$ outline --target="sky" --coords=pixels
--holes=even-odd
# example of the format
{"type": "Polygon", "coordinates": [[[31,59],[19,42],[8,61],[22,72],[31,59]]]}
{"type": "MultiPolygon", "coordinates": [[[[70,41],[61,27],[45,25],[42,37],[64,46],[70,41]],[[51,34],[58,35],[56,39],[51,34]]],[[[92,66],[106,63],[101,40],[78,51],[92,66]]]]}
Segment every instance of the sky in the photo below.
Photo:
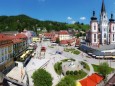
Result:
{"type": "MultiPolygon", "coordinates": [[[[5,15],[9,16],[13,15],[17,15],[24,14],[29,16],[33,18],[35,18],[41,20],[50,20],[62,22],[73,23],[77,21],[81,22],[82,23],[89,24],[90,22],[90,18],[92,15],[92,13],[93,9],[96,13],[97,18],[99,19],[100,13],[102,2],[102,0],[0,0],[0,16],[5,15]]],[[[105,5],[108,17],[109,19],[111,13],[115,14],[115,0],[103,0],[105,1],[105,5]]]]}

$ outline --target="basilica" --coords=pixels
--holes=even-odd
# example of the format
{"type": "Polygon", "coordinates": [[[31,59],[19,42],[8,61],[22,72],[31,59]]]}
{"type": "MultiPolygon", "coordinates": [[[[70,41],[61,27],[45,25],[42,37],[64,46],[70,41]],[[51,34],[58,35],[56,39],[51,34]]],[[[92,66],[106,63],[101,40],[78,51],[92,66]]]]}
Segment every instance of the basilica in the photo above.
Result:
{"type": "Polygon", "coordinates": [[[103,45],[115,44],[115,24],[113,16],[113,14],[111,14],[111,18],[109,20],[107,14],[105,7],[104,0],[102,2],[102,6],[100,14],[100,18],[98,22],[97,18],[95,14],[95,11],[93,11],[93,16],[91,18],[90,25],[90,29],[91,30],[87,31],[86,36],[86,40],[90,45],[95,46],[99,46],[100,44],[103,45]]]}

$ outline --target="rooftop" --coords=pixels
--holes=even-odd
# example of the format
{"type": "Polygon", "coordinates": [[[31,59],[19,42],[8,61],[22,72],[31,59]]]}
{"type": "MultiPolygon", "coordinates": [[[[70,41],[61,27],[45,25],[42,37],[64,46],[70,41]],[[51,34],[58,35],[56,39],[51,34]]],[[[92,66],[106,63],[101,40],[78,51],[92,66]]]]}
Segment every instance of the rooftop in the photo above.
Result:
{"type": "Polygon", "coordinates": [[[59,30],[59,35],[68,35],[69,34],[67,30],[61,30],[60,32],[59,30]]]}
{"type": "Polygon", "coordinates": [[[22,82],[25,75],[25,72],[23,68],[18,67],[14,67],[6,76],[9,78],[19,82],[22,82]]]}

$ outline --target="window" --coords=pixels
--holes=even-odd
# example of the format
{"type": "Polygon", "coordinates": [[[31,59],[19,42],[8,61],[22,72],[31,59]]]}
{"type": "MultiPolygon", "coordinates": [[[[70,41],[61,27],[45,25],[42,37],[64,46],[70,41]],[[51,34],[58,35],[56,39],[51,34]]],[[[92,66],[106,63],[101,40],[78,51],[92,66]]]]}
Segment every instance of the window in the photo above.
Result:
{"type": "Polygon", "coordinates": [[[113,42],[114,40],[114,33],[113,35],[113,42]]]}
{"type": "Polygon", "coordinates": [[[4,56],[4,50],[2,48],[2,56],[4,56]]]}
{"type": "Polygon", "coordinates": [[[113,27],[113,32],[114,30],[114,25],[113,27]]]}
{"type": "Polygon", "coordinates": [[[7,54],[7,48],[5,48],[5,54],[7,54]]]}
{"type": "Polygon", "coordinates": [[[106,34],[104,34],[104,38],[106,38],[106,34]]]}
{"type": "Polygon", "coordinates": [[[94,42],[96,42],[96,34],[94,34],[94,42]]]}
{"type": "Polygon", "coordinates": [[[2,63],[4,61],[4,57],[2,57],[2,63]]]}
{"type": "Polygon", "coordinates": [[[96,34],[94,34],[94,39],[96,39],[96,34]]]}
{"type": "Polygon", "coordinates": [[[96,30],[96,25],[94,25],[94,30],[96,30]]]}
{"type": "Polygon", "coordinates": [[[96,42],[96,39],[94,39],[94,42],[96,42]]]}

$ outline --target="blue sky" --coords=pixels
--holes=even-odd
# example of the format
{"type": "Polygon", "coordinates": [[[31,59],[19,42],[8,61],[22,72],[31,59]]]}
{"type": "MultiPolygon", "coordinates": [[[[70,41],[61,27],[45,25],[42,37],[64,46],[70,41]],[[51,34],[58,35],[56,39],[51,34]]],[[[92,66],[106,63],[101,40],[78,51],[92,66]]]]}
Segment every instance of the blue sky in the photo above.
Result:
{"type": "MultiPolygon", "coordinates": [[[[102,0],[0,0],[0,15],[9,15],[7,16],[14,15],[25,14],[31,17],[42,20],[50,20],[64,22],[72,23],[76,21],[78,21],[89,24],[90,20],[90,18],[92,15],[92,11],[95,10],[96,12],[96,16],[99,18],[102,2],[102,0]]],[[[110,13],[115,13],[115,1],[113,0],[105,0],[105,4],[107,13],[109,18],[110,18],[110,13]]]]}

